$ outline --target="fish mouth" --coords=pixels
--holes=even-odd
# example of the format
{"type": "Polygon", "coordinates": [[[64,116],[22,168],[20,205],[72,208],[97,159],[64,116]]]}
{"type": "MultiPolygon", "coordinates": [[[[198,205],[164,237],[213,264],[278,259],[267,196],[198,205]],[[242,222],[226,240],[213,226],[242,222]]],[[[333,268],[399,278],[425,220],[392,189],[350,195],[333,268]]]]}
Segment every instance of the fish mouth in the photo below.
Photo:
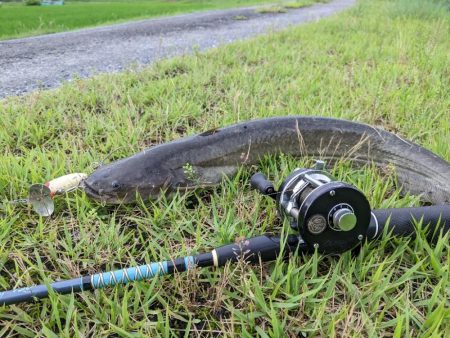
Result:
{"type": "Polygon", "coordinates": [[[91,185],[85,181],[83,181],[81,185],[80,183],[80,188],[91,198],[98,201],[105,203],[112,204],[122,204],[127,201],[126,200],[127,194],[126,196],[122,198],[118,196],[113,194],[109,194],[101,193],[91,185]]]}
{"type": "Polygon", "coordinates": [[[100,194],[97,189],[93,188],[91,185],[84,180],[80,185],[79,187],[91,198],[96,199],[102,201],[107,201],[110,199],[114,198],[114,197],[107,194],[100,194]]]}

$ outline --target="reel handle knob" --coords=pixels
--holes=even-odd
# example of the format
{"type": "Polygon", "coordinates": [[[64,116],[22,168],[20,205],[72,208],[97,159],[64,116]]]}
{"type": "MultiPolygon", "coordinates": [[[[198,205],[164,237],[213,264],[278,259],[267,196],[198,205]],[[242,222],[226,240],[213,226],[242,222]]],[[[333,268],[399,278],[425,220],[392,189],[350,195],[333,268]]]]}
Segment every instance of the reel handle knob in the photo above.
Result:
{"type": "Polygon", "coordinates": [[[333,216],[333,225],[342,231],[349,231],[353,229],[356,225],[357,223],[357,219],[353,211],[347,208],[343,208],[335,212],[333,216]]]}
{"type": "Polygon", "coordinates": [[[250,182],[252,188],[257,189],[261,194],[269,196],[275,199],[276,191],[272,182],[268,181],[264,174],[260,173],[255,173],[257,174],[252,175],[250,182]]]}

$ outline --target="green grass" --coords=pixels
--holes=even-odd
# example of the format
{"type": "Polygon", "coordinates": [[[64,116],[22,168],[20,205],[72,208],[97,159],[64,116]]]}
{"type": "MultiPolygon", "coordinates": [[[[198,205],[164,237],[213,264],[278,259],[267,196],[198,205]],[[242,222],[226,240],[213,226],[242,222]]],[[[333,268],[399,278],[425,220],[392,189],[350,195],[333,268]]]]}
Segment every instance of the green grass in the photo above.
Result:
{"type": "Polygon", "coordinates": [[[257,9],[256,11],[259,13],[286,13],[287,11],[287,10],[284,6],[275,4],[276,5],[265,6],[257,9]]]}
{"type": "Polygon", "coordinates": [[[216,0],[176,0],[172,1],[162,0],[112,0],[110,1],[66,1],[65,6],[25,6],[21,3],[6,3],[0,6],[0,39],[7,39],[41,34],[52,33],[93,26],[124,21],[132,19],[138,19],[196,11],[255,5],[270,2],[270,0],[228,0],[224,1],[216,0]]]}
{"type": "MultiPolygon", "coordinates": [[[[449,11],[435,1],[373,1],[363,0],[348,12],[319,22],[192,56],[161,62],[142,71],[133,71],[71,82],[58,89],[0,101],[1,127],[0,132],[0,188],[2,200],[24,196],[30,183],[41,182],[69,172],[89,171],[94,162],[103,160],[112,151],[109,161],[130,155],[147,146],[250,118],[292,114],[334,116],[376,124],[419,143],[450,161],[450,122],[449,11]]],[[[345,253],[339,257],[315,255],[251,266],[239,264],[220,269],[205,269],[144,283],[75,295],[55,296],[38,303],[0,308],[0,336],[137,336],[178,335],[189,329],[205,335],[219,333],[229,336],[340,336],[448,337],[450,330],[449,234],[432,247],[420,234],[415,240],[387,238],[377,243],[366,244],[358,254],[345,253]]],[[[55,216],[43,220],[27,209],[8,207],[0,221],[0,290],[24,286],[202,251],[227,243],[240,236],[253,236],[264,232],[287,233],[288,226],[278,221],[273,203],[249,189],[249,175],[254,170],[243,169],[239,176],[215,189],[149,203],[118,207],[97,205],[80,192],[57,200],[55,216]]],[[[365,192],[374,208],[409,206],[420,204],[415,196],[400,197],[393,184],[394,180],[371,168],[353,170],[342,164],[332,169],[336,176],[356,185],[365,192]]],[[[307,162],[285,157],[265,159],[259,167],[278,183],[293,169],[307,162]]]]}
{"type": "Polygon", "coordinates": [[[307,7],[313,5],[313,4],[318,2],[321,3],[327,3],[331,1],[332,0],[321,0],[317,1],[311,0],[297,0],[293,1],[289,1],[283,4],[283,7],[290,9],[295,8],[293,9],[307,7]]]}

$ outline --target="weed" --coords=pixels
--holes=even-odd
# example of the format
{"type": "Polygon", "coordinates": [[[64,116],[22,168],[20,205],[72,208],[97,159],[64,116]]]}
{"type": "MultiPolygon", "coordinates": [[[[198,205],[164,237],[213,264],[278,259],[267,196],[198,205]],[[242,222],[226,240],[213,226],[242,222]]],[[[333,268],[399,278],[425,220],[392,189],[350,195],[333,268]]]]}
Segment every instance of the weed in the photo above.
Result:
{"type": "Polygon", "coordinates": [[[256,9],[256,12],[259,13],[265,14],[270,13],[286,13],[287,11],[285,7],[281,5],[274,5],[270,6],[267,6],[259,8],[256,9]]]}

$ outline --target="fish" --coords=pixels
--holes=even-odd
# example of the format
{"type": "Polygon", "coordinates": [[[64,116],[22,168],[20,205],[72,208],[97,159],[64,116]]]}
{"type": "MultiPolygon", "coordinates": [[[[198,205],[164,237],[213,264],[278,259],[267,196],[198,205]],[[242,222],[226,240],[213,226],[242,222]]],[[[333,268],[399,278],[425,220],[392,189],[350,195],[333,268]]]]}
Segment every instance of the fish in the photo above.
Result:
{"type": "Polygon", "coordinates": [[[395,172],[398,187],[402,192],[420,196],[422,201],[434,204],[445,204],[450,202],[450,164],[432,152],[391,132],[366,124],[342,119],[313,116],[287,116],[251,120],[189,136],[148,148],[132,156],[112,162],[97,169],[83,181],[82,185],[84,190],[89,197],[107,204],[118,204],[134,202],[138,199],[155,199],[164,194],[169,195],[178,191],[213,186],[221,183],[224,177],[233,177],[242,165],[255,165],[266,156],[282,154],[298,157],[309,157],[334,162],[341,160],[348,160],[355,166],[372,164],[383,170],[390,168],[395,172]]]}

